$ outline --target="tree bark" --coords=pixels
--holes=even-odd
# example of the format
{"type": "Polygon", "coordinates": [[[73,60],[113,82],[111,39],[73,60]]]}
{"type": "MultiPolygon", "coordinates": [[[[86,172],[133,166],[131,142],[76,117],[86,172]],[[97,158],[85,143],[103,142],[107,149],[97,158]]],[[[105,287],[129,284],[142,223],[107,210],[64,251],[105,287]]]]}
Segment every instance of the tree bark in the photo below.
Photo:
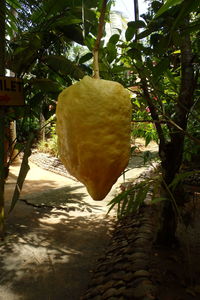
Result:
{"type": "MultiPolygon", "coordinates": [[[[185,131],[187,128],[187,123],[188,113],[193,105],[194,81],[194,72],[192,63],[193,57],[190,36],[187,31],[183,31],[182,36],[180,50],[181,48],[181,81],[180,92],[178,97],[175,111],[174,122],[181,128],[185,131]]],[[[182,163],[184,147],[184,133],[176,128],[172,128],[170,136],[171,137],[171,141],[165,144],[160,150],[162,153],[161,162],[163,173],[163,179],[168,186],[179,172],[182,163]]],[[[161,223],[162,225],[158,234],[158,241],[163,244],[168,244],[172,243],[175,239],[175,235],[177,224],[176,220],[177,216],[172,202],[166,201],[163,205],[162,221],[161,223]]],[[[173,193],[177,204],[180,205],[184,204],[185,200],[184,189],[179,185],[173,193]]],[[[185,20],[184,24],[186,28],[189,20],[185,20]]]]}
{"type": "MultiPolygon", "coordinates": [[[[0,158],[0,238],[4,238],[4,183],[5,185],[4,179],[5,175],[4,164],[4,157],[5,153],[4,149],[5,131],[5,116],[4,107],[0,106],[0,158]]],[[[5,74],[5,0],[0,0],[0,76],[4,76],[5,74]]]]}
{"type": "Polygon", "coordinates": [[[39,140],[43,142],[45,141],[45,119],[43,114],[41,112],[40,114],[40,127],[41,129],[39,135],[39,140]]]}

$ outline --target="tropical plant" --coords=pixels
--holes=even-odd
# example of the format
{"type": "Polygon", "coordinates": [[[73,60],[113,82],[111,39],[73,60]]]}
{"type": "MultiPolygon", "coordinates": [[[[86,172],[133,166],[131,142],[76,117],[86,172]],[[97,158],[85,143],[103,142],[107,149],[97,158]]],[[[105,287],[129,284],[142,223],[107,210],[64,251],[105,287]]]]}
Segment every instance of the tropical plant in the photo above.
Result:
{"type": "Polygon", "coordinates": [[[119,42],[115,46],[123,48],[120,61],[125,63],[127,70],[129,67],[129,79],[136,90],[136,97],[133,102],[134,107],[133,120],[133,135],[139,135],[145,137],[147,143],[153,138],[158,140],[162,171],[163,198],[169,201],[163,201],[162,225],[158,237],[161,243],[171,243],[175,238],[177,211],[176,207],[177,203],[184,202],[185,198],[184,192],[180,180],[173,190],[173,198],[170,185],[179,172],[184,158],[190,159],[193,152],[198,151],[200,143],[198,136],[199,118],[198,119],[199,83],[199,22],[200,24],[199,14],[200,6],[198,2],[167,0],[163,5],[163,1],[150,1],[150,6],[147,14],[143,14],[140,19],[137,11],[135,11],[135,21],[128,22],[128,27],[126,31],[126,42],[123,43],[119,42]],[[193,149],[189,155],[188,149],[193,149]],[[156,134],[154,130],[150,128],[155,128],[156,134]]]}
{"type": "MultiPolygon", "coordinates": [[[[143,20],[137,20],[128,23],[126,34],[127,41],[124,45],[129,61],[130,68],[134,74],[138,74],[139,82],[139,91],[149,110],[151,118],[155,125],[159,141],[159,153],[161,161],[163,181],[165,184],[164,193],[170,198],[168,194],[170,189],[166,189],[174,179],[175,175],[179,172],[183,159],[185,135],[199,144],[199,140],[188,132],[187,127],[188,115],[191,119],[191,112],[197,98],[199,85],[198,77],[199,61],[199,48],[197,48],[199,32],[199,3],[195,1],[177,1],[167,0],[163,6],[162,1],[152,1],[150,9],[147,14],[142,16],[143,20]]],[[[176,213],[171,200],[163,202],[163,221],[159,236],[161,241],[165,243],[170,243],[174,238],[176,226],[176,213]]],[[[174,193],[176,199],[185,199],[181,189],[178,184],[174,193]]]]}
{"type": "MultiPolygon", "coordinates": [[[[28,157],[30,154],[30,148],[35,139],[31,131],[33,126],[38,125],[41,113],[47,120],[56,110],[48,111],[49,105],[54,106],[59,92],[65,87],[69,85],[75,80],[81,79],[86,72],[91,73],[91,68],[84,64],[88,58],[83,54],[79,61],[71,61],[68,57],[69,50],[76,43],[81,45],[89,43],[96,36],[97,28],[97,17],[99,8],[102,4],[98,1],[60,1],[48,0],[43,1],[35,0],[0,0],[1,29],[0,70],[1,75],[4,75],[5,67],[18,77],[23,78],[24,82],[24,91],[26,106],[9,110],[7,110],[6,118],[11,121],[17,118],[17,126],[19,130],[18,135],[22,136],[22,131],[29,132],[28,143],[24,153],[24,159],[22,163],[22,170],[18,184],[18,191],[15,192],[12,208],[16,202],[26,174],[28,170],[28,157]],[[7,20],[5,31],[3,30],[5,26],[5,15],[7,20]],[[7,37],[5,44],[5,33],[7,37]]],[[[5,135],[4,130],[4,111],[0,121],[1,125],[0,134],[3,141],[5,135]]],[[[4,184],[4,170],[2,167],[0,176],[1,178],[1,185],[0,194],[3,195],[4,184]]],[[[3,196],[0,198],[0,205],[2,209],[0,212],[3,221],[3,196]]],[[[3,231],[3,222],[0,225],[0,231],[3,231]]],[[[0,149],[2,158],[4,155],[4,150],[0,149]]],[[[4,166],[3,159],[1,165],[4,166]]]]}
{"type": "Polygon", "coordinates": [[[47,153],[53,156],[58,157],[58,150],[57,139],[56,128],[55,121],[52,125],[50,122],[50,126],[47,126],[48,130],[48,138],[43,140],[40,140],[37,145],[37,149],[42,152],[45,153],[47,153]]]}

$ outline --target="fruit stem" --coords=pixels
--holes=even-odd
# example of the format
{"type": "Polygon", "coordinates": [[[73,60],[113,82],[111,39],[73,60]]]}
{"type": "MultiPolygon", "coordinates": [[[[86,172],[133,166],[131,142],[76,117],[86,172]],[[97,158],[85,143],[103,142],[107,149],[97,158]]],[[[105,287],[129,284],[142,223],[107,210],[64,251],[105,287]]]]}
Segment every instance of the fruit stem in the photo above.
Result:
{"type": "Polygon", "coordinates": [[[99,20],[97,36],[94,47],[93,52],[93,78],[98,79],[100,78],[99,73],[99,50],[101,38],[102,38],[105,21],[105,17],[107,2],[109,0],[103,0],[99,20]]]}

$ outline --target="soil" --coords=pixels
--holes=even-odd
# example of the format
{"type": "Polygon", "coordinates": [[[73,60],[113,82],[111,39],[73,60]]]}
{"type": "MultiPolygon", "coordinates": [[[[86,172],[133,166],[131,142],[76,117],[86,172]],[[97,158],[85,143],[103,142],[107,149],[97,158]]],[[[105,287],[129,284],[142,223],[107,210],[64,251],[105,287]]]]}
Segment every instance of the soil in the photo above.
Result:
{"type": "Polygon", "coordinates": [[[200,299],[200,225],[199,221],[200,207],[200,195],[199,191],[195,191],[188,200],[191,200],[180,210],[181,218],[179,221],[177,232],[177,238],[178,244],[174,245],[170,248],[154,246],[151,253],[151,262],[150,271],[151,269],[153,283],[157,286],[158,290],[159,300],[196,300],[200,299]]]}
{"type": "MultiPolygon", "coordinates": [[[[118,191],[120,186],[124,181],[124,176],[120,178],[106,198],[100,202],[92,201],[83,185],[71,178],[61,176],[40,168],[33,163],[30,163],[30,169],[17,205],[11,213],[8,212],[20,165],[20,163],[11,166],[9,176],[5,186],[6,226],[6,239],[1,243],[0,260],[0,300],[50,300],[65,299],[78,300],[86,291],[92,276],[92,270],[109,243],[116,220],[114,210],[107,216],[108,204],[118,191]]],[[[131,159],[131,164],[126,173],[126,181],[132,181],[148,168],[143,164],[143,159],[138,155],[131,159]]],[[[148,149],[156,152],[157,147],[154,143],[148,149]]],[[[142,146],[141,152],[145,150],[142,146]]]]}

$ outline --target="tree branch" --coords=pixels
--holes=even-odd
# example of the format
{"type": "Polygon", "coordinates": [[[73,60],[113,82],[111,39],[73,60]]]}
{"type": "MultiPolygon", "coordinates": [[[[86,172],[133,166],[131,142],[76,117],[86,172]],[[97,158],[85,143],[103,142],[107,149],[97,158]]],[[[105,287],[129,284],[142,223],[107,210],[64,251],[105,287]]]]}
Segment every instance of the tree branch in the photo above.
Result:
{"type": "Polygon", "coordinates": [[[103,33],[104,24],[107,2],[109,0],[103,0],[102,6],[99,19],[98,29],[97,36],[93,51],[93,78],[97,79],[100,78],[99,73],[99,66],[98,55],[99,51],[100,43],[103,33]]]}

